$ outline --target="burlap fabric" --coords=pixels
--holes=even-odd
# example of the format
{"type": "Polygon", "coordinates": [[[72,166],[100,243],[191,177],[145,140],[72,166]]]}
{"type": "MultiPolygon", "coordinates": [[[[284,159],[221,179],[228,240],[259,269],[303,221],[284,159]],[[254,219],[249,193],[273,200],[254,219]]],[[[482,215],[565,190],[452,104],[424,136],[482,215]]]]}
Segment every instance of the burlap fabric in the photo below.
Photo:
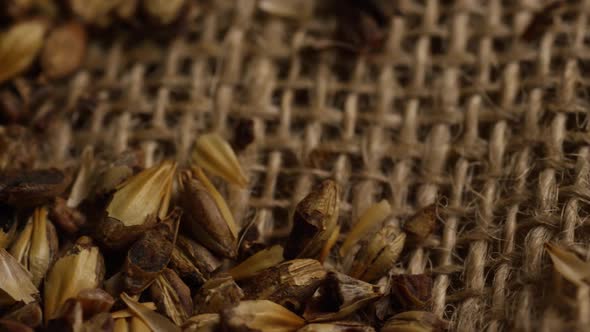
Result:
{"type": "Polygon", "coordinates": [[[249,190],[229,189],[227,194],[236,219],[245,224],[254,217],[260,230],[275,229],[273,237],[287,234],[289,210],[321,179],[332,177],[343,187],[341,221],[345,230],[365,208],[384,197],[391,203],[395,216],[403,219],[421,207],[438,201],[439,231],[427,247],[414,250],[398,268],[409,273],[431,272],[434,278],[433,311],[451,321],[457,331],[538,330],[551,331],[588,328],[590,317],[590,294],[561,281],[555,273],[542,245],[553,240],[585,257],[590,256],[587,225],[590,169],[587,68],[590,64],[588,25],[590,0],[570,1],[555,13],[555,21],[530,42],[518,37],[537,10],[547,3],[538,1],[412,0],[400,1],[403,14],[391,18],[384,49],[374,54],[343,57],[339,52],[302,50],[319,38],[329,38],[335,22],[318,17],[308,21],[277,18],[260,12],[254,0],[223,1],[190,23],[188,30],[165,42],[138,41],[120,34],[91,46],[85,68],[56,90],[64,99],[42,107],[63,110],[63,117],[52,124],[52,137],[44,143],[52,164],[71,165],[86,145],[116,154],[130,147],[143,149],[148,166],[169,155],[187,162],[194,139],[201,133],[214,130],[229,138],[238,119],[253,119],[255,140],[239,157],[251,180],[249,190]]]}

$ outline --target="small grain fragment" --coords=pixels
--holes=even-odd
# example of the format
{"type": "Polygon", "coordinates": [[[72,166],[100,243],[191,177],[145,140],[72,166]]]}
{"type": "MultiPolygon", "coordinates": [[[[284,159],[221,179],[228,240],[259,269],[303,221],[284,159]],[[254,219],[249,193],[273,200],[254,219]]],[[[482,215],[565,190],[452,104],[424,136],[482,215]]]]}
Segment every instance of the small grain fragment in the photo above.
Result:
{"type": "Polygon", "coordinates": [[[432,204],[420,210],[407,221],[404,223],[403,229],[407,235],[409,240],[416,244],[419,244],[425,241],[434,231],[436,227],[436,218],[437,209],[436,204],[432,204]]]}
{"type": "Polygon", "coordinates": [[[150,291],[151,297],[155,302],[160,312],[164,313],[177,325],[181,325],[192,315],[193,309],[193,304],[189,287],[188,287],[172,269],[164,269],[160,275],[155,280],[150,287],[150,291]]]}
{"type": "Polygon", "coordinates": [[[54,28],[50,31],[41,54],[41,65],[43,69],[43,73],[50,79],[59,79],[71,74],[79,68],[83,61],[86,51],[87,38],[85,29],[83,25],[74,21],[70,21],[54,28]]]}
{"type": "Polygon", "coordinates": [[[423,274],[403,274],[391,276],[391,295],[397,305],[398,309],[405,310],[422,310],[429,311],[431,304],[433,281],[429,275],[423,274]]]}
{"type": "Polygon", "coordinates": [[[244,296],[242,289],[236,284],[232,277],[228,276],[219,276],[208,281],[201,287],[193,299],[194,307],[194,313],[200,314],[209,313],[218,313],[225,309],[228,309],[238,304],[244,296]]]}
{"type": "Polygon", "coordinates": [[[213,272],[217,270],[221,265],[221,261],[217,258],[206,248],[185,236],[179,234],[170,259],[169,267],[175,271],[190,287],[197,287],[203,284],[209,279],[213,272]]]}
{"type": "Polygon", "coordinates": [[[406,235],[397,228],[397,226],[390,224],[377,232],[374,237],[365,240],[361,242],[360,248],[355,255],[348,273],[355,278],[370,282],[374,281],[387,273],[397,261],[404,247],[406,235]]]}

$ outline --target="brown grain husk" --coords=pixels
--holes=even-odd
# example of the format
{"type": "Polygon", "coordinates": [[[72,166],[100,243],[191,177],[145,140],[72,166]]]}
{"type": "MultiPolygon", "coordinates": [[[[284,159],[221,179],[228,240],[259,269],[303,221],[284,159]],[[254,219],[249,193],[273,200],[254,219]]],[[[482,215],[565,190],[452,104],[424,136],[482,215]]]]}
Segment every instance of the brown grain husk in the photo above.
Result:
{"type": "Polygon", "coordinates": [[[317,258],[337,225],[338,221],[339,197],[340,194],[338,184],[332,180],[325,180],[308,194],[302,201],[297,204],[293,217],[293,227],[290,234],[284,249],[284,255],[286,259],[301,258],[317,258]]]}
{"type": "Polygon", "coordinates": [[[295,312],[302,310],[305,304],[325,278],[327,273],[323,266],[316,260],[310,259],[296,259],[281,263],[273,267],[268,268],[248,279],[240,281],[246,300],[259,300],[266,299],[279,304],[295,312]]]}
{"type": "Polygon", "coordinates": [[[153,228],[148,231],[136,242],[129,249],[122,272],[122,281],[124,290],[132,294],[139,294],[151,284],[165,268],[170,260],[176,240],[179,223],[182,213],[181,209],[174,209],[170,215],[164,220],[153,228]]]}

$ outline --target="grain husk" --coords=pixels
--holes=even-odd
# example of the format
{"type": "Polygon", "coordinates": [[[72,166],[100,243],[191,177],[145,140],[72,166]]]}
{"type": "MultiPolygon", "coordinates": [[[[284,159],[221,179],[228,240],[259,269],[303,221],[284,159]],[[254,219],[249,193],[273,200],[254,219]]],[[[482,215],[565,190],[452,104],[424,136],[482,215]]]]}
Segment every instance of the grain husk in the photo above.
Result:
{"type": "Polygon", "coordinates": [[[370,282],[374,281],[387,273],[397,261],[404,247],[405,243],[406,235],[402,232],[393,224],[389,224],[377,232],[374,237],[363,240],[358,251],[355,255],[348,274],[355,278],[370,282]]]}
{"type": "Polygon", "coordinates": [[[152,299],[154,300],[159,311],[165,314],[177,325],[181,325],[193,314],[193,302],[191,297],[191,293],[189,288],[172,269],[164,269],[160,275],[155,280],[150,287],[150,294],[152,299]]]}
{"type": "Polygon", "coordinates": [[[326,276],[326,271],[323,267],[317,260],[309,259],[296,259],[287,261],[273,267],[267,268],[251,278],[241,282],[244,293],[247,300],[261,300],[266,299],[279,304],[295,312],[300,311],[304,306],[307,301],[314,293],[326,276]]]}
{"type": "Polygon", "coordinates": [[[47,24],[39,20],[31,20],[14,24],[8,30],[4,31],[0,34],[0,83],[12,78],[28,69],[28,67],[32,64],[43,45],[43,39],[47,29],[47,24]]]}
{"type": "Polygon", "coordinates": [[[163,221],[148,231],[135,243],[129,249],[123,269],[122,279],[124,289],[131,294],[139,294],[151,284],[165,268],[169,262],[175,245],[178,229],[179,221],[183,211],[177,208],[163,221]]]}
{"type": "Polygon", "coordinates": [[[337,184],[332,180],[325,180],[320,185],[315,188],[300,202],[296,206],[293,218],[293,226],[283,252],[286,259],[303,258],[318,258],[323,248],[338,224],[339,194],[339,189],[337,184]]]}
{"type": "Polygon", "coordinates": [[[193,152],[193,160],[198,166],[202,167],[206,171],[221,177],[226,181],[243,188],[247,186],[248,182],[247,178],[230,144],[217,133],[207,133],[202,135],[196,140],[193,152]]]}
{"type": "Polygon", "coordinates": [[[175,271],[189,286],[200,286],[210,278],[211,274],[221,266],[221,261],[217,258],[206,248],[187,237],[179,234],[170,259],[169,267],[175,271]]]}
{"type": "Polygon", "coordinates": [[[106,215],[98,226],[96,235],[107,248],[114,249],[119,249],[134,242],[141,234],[156,224],[158,219],[164,218],[167,214],[176,166],[175,162],[165,161],[158,165],[145,170],[130,178],[118,187],[106,209],[106,215]]]}
{"type": "Polygon", "coordinates": [[[219,255],[229,258],[235,257],[237,253],[237,232],[233,217],[229,218],[223,211],[225,208],[228,212],[227,205],[221,196],[211,186],[207,184],[208,180],[198,180],[193,178],[189,172],[185,172],[181,177],[180,184],[180,198],[181,206],[185,209],[186,213],[183,222],[185,228],[189,230],[192,237],[213,252],[219,255]]]}
{"type": "Polygon", "coordinates": [[[58,240],[55,228],[48,218],[48,210],[45,208],[37,208],[29,219],[26,225],[10,248],[10,252],[31,274],[33,284],[38,287],[56,257],[58,249],[58,240]]]}
{"type": "Polygon", "coordinates": [[[351,277],[339,272],[330,271],[322,284],[305,309],[303,316],[308,322],[318,322],[342,319],[346,317],[370,303],[376,300],[383,295],[379,287],[371,284],[351,277]]]}
{"type": "Polygon", "coordinates": [[[105,270],[103,257],[98,247],[93,245],[91,239],[87,237],[81,237],[71,249],[63,256],[58,259],[50,269],[47,275],[44,288],[44,296],[45,322],[55,318],[64,303],[67,299],[74,298],[83,290],[88,289],[93,289],[102,286],[105,270]]]}
{"type": "Polygon", "coordinates": [[[0,308],[9,306],[19,302],[26,304],[36,301],[39,291],[32,282],[32,276],[13,256],[4,249],[0,247],[0,274],[2,277],[2,283],[0,283],[0,308]]]}
{"type": "Polygon", "coordinates": [[[193,300],[194,306],[194,313],[198,314],[213,313],[219,313],[224,309],[228,309],[238,304],[244,296],[242,289],[237,285],[231,276],[219,276],[208,281],[199,289],[193,300]]]}

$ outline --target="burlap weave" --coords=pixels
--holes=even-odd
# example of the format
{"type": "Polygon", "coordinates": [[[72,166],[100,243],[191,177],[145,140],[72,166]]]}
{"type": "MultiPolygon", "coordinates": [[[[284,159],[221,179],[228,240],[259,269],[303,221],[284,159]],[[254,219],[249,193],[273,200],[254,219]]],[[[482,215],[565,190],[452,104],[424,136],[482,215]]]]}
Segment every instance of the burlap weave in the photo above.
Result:
{"type": "Polygon", "coordinates": [[[170,41],[142,41],[119,34],[91,46],[84,69],[55,90],[64,100],[40,106],[62,110],[63,118],[54,123],[45,150],[53,165],[70,166],[87,144],[115,154],[131,147],[143,149],[148,166],[169,155],[187,162],[193,141],[201,133],[214,129],[230,139],[237,119],[253,119],[255,141],[239,156],[252,181],[249,190],[229,189],[227,195],[236,218],[244,224],[253,217],[261,231],[276,224],[275,236],[286,235],[288,212],[320,180],[331,176],[343,187],[341,216],[345,230],[368,205],[386,197],[398,218],[407,217],[419,208],[438,201],[440,229],[427,247],[414,250],[399,268],[411,273],[432,272],[434,279],[433,312],[451,321],[457,331],[544,330],[587,329],[590,324],[590,294],[574,289],[555,274],[542,244],[553,240],[585,257],[590,257],[588,218],[590,165],[587,70],[590,66],[589,27],[590,0],[569,1],[556,12],[554,23],[529,42],[519,37],[534,13],[547,3],[534,0],[505,1],[495,0],[399,0],[402,13],[391,18],[384,49],[376,54],[343,57],[339,52],[302,50],[316,39],[330,38],[335,23],[328,19],[297,20],[274,17],[260,11],[253,0],[221,1],[189,24],[189,29],[170,41]]]}

